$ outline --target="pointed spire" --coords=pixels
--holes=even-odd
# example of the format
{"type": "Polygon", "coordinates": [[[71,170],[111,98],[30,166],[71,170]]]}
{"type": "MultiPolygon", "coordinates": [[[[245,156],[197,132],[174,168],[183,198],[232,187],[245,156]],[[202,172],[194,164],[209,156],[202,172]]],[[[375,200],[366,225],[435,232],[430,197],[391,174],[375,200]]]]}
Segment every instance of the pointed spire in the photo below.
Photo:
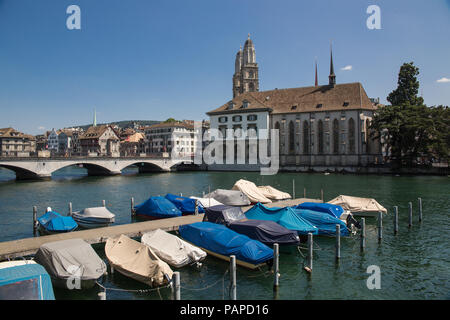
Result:
{"type": "Polygon", "coordinates": [[[319,86],[318,85],[318,79],[317,64],[317,57],[315,60],[315,87],[319,86]]]}
{"type": "Polygon", "coordinates": [[[329,85],[334,86],[336,83],[336,77],[334,71],[333,61],[332,50],[332,44],[330,40],[330,70],[329,81],[329,85]]]}
{"type": "Polygon", "coordinates": [[[96,115],[96,111],[94,107],[94,116],[93,125],[95,128],[97,124],[96,115]]]}

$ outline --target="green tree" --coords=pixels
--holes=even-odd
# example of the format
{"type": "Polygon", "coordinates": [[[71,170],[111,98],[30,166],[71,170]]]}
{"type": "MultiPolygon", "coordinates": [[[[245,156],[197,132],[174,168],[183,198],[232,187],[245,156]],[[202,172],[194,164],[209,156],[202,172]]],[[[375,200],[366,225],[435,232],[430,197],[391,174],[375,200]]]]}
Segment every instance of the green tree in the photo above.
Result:
{"type": "Polygon", "coordinates": [[[387,99],[391,104],[396,106],[405,105],[411,105],[416,106],[424,104],[423,98],[418,96],[419,84],[417,77],[419,74],[419,69],[415,67],[413,62],[405,63],[401,66],[398,77],[398,87],[388,95],[387,99]]]}

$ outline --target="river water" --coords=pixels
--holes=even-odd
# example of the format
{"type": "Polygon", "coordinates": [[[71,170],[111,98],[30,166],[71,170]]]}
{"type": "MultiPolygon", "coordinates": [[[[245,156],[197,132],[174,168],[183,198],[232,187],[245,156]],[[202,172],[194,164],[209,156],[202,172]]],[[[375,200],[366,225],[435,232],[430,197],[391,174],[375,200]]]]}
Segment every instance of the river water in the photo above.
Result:
{"type": "MultiPolygon", "coordinates": [[[[14,240],[33,236],[32,219],[32,206],[38,206],[38,217],[48,207],[65,215],[68,211],[68,203],[72,202],[74,211],[89,207],[100,206],[105,199],[109,210],[116,214],[116,224],[133,223],[130,213],[130,198],[134,196],[136,205],[152,196],[170,193],[198,196],[218,188],[230,189],[236,180],[243,178],[254,182],[258,185],[269,185],[286,192],[292,193],[292,181],[295,180],[296,196],[301,198],[305,187],[307,198],[320,198],[320,189],[324,190],[325,202],[341,194],[374,198],[389,210],[383,222],[383,240],[378,244],[375,218],[366,218],[366,248],[364,252],[360,252],[359,237],[341,238],[341,258],[338,264],[334,258],[334,238],[315,237],[316,247],[312,274],[307,274],[303,269],[304,259],[300,253],[280,253],[280,285],[277,295],[273,291],[273,276],[264,270],[252,271],[237,267],[237,299],[450,299],[450,177],[418,176],[391,176],[330,174],[280,173],[273,176],[262,176],[258,173],[226,172],[182,172],[147,174],[138,174],[134,168],[127,169],[122,175],[109,177],[88,177],[83,168],[69,167],[54,173],[51,181],[16,181],[13,172],[0,168],[0,241],[14,240]],[[372,265],[379,266],[381,273],[381,289],[368,289],[366,282],[370,275],[366,269],[372,265]],[[392,212],[395,205],[399,206],[399,234],[393,234],[392,212]],[[413,204],[414,215],[412,228],[408,228],[408,204],[411,200],[413,204]],[[423,200],[423,223],[418,222],[417,197],[423,200]]],[[[208,256],[200,270],[191,267],[181,268],[181,299],[209,299],[220,300],[229,298],[229,282],[228,263],[208,256]]],[[[144,293],[124,291],[145,289],[147,287],[116,272],[103,278],[102,283],[105,287],[118,290],[107,290],[107,299],[170,299],[170,288],[144,293]]],[[[97,299],[98,287],[82,292],[55,289],[56,299],[97,299]]],[[[103,245],[94,245],[95,249],[106,262],[103,245]]]]}

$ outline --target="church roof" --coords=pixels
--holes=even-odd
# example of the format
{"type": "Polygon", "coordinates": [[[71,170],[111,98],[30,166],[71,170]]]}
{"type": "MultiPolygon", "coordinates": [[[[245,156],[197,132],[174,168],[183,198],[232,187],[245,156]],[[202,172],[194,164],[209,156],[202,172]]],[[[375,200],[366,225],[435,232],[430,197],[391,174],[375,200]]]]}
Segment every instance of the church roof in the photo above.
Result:
{"type": "Polygon", "coordinates": [[[357,109],[374,110],[378,108],[370,101],[361,83],[357,83],[337,84],[334,86],[325,85],[284,89],[276,89],[267,91],[249,92],[241,94],[225,104],[207,113],[207,115],[212,115],[242,112],[268,111],[275,114],[329,111],[357,109]],[[244,107],[244,101],[248,101],[247,108],[244,107]]]}

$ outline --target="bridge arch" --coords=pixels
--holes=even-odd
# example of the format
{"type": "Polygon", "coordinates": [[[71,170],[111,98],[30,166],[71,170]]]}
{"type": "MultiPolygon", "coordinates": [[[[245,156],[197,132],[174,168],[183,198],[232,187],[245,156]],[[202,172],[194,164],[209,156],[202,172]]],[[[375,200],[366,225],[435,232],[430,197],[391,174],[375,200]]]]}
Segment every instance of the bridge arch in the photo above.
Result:
{"type": "Polygon", "coordinates": [[[144,173],[161,172],[166,171],[165,168],[164,168],[157,164],[152,161],[139,160],[135,160],[133,161],[127,162],[122,165],[121,164],[120,171],[122,171],[127,168],[132,166],[136,166],[138,168],[139,172],[140,173],[144,173]]]}
{"type": "Polygon", "coordinates": [[[7,169],[14,172],[17,180],[28,180],[43,179],[47,178],[50,179],[51,175],[45,175],[39,174],[35,172],[32,170],[18,166],[12,165],[0,164],[0,167],[7,169]]]}

